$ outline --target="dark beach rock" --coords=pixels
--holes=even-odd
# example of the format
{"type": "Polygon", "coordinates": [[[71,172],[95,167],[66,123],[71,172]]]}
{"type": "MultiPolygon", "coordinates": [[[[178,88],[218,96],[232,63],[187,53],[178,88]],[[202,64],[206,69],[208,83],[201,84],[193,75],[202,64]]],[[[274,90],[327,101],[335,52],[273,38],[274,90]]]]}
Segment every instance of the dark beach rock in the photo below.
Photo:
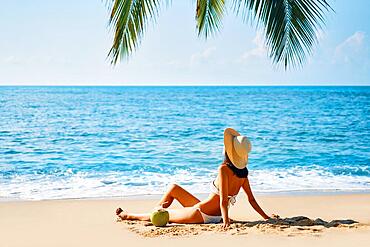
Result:
{"type": "Polygon", "coordinates": [[[282,219],[282,221],[289,225],[294,226],[313,226],[315,222],[307,217],[303,216],[297,216],[295,217],[294,217],[282,219]]]}
{"type": "Polygon", "coordinates": [[[323,226],[329,223],[325,221],[320,218],[317,218],[314,222],[315,225],[323,225],[323,226]]]}
{"type": "Polygon", "coordinates": [[[340,225],[349,225],[357,223],[359,223],[355,221],[350,219],[345,219],[347,220],[333,220],[326,224],[326,227],[336,227],[340,225]]]}

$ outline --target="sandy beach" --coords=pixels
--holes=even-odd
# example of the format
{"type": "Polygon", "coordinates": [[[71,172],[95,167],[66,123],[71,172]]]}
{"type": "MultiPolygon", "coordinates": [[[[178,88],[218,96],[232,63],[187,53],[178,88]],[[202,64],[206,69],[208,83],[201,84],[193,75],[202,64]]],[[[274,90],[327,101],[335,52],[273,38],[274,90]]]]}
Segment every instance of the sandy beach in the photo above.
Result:
{"type": "MultiPolygon", "coordinates": [[[[226,231],[220,231],[220,225],[174,225],[163,228],[157,228],[143,223],[117,222],[114,213],[115,208],[119,206],[129,211],[142,212],[149,211],[155,204],[155,200],[136,200],[131,199],[121,200],[62,200],[15,202],[0,202],[0,230],[1,234],[0,245],[5,247],[48,246],[123,246],[167,246],[171,244],[178,246],[223,246],[232,244],[238,246],[253,245],[268,246],[368,246],[370,239],[370,194],[303,196],[292,195],[286,196],[258,196],[257,199],[267,212],[279,214],[282,219],[298,216],[304,216],[314,220],[318,218],[328,223],[334,220],[352,220],[358,222],[353,224],[334,224],[330,227],[321,225],[312,225],[304,223],[300,226],[284,225],[276,223],[268,224],[264,223],[248,204],[244,194],[240,194],[236,205],[231,208],[231,218],[240,222],[232,224],[230,229],[226,231]]],[[[180,207],[177,203],[174,207],[180,207]]]]}

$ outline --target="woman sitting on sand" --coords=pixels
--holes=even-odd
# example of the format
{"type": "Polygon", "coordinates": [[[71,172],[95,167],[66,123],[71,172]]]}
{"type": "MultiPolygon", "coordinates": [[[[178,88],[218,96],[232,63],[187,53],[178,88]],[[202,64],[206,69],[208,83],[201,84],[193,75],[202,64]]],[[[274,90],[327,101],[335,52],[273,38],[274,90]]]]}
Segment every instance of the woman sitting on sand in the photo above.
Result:
{"type": "MultiPolygon", "coordinates": [[[[251,144],[247,137],[241,135],[235,130],[231,128],[227,128],[224,132],[224,153],[225,159],[218,169],[218,176],[211,184],[211,192],[208,198],[202,201],[178,185],[172,185],[170,189],[165,193],[162,199],[158,202],[159,207],[168,208],[172,203],[175,198],[183,207],[179,209],[166,209],[169,213],[169,222],[176,223],[218,223],[223,222],[224,229],[230,225],[230,220],[228,212],[229,206],[234,204],[236,197],[241,187],[247,193],[249,203],[265,220],[270,218],[261,208],[256,201],[251,190],[248,178],[248,171],[247,167],[248,159],[248,154],[251,150],[251,144]]],[[[115,213],[123,220],[133,220],[150,221],[150,214],[137,214],[125,212],[119,207],[115,213]]]]}

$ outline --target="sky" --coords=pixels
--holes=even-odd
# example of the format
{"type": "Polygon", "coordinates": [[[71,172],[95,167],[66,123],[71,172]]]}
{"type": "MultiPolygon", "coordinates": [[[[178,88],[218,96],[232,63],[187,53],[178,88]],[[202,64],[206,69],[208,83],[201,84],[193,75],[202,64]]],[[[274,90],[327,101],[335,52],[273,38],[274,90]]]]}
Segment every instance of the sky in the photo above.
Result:
{"type": "Polygon", "coordinates": [[[195,10],[195,0],[173,0],[171,6],[163,7],[157,20],[148,26],[138,50],[134,52],[128,60],[124,60],[115,66],[111,65],[107,55],[112,43],[113,33],[108,24],[109,11],[105,0],[66,0],[62,1],[52,0],[14,0],[2,2],[0,10],[0,85],[365,85],[370,86],[370,0],[345,1],[341,0],[328,0],[335,11],[327,14],[326,26],[318,32],[319,42],[314,51],[302,68],[285,71],[273,65],[268,57],[261,33],[255,26],[244,22],[230,10],[225,17],[222,29],[217,35],[206,40],[197,36],[194,14],[195,10]]]}

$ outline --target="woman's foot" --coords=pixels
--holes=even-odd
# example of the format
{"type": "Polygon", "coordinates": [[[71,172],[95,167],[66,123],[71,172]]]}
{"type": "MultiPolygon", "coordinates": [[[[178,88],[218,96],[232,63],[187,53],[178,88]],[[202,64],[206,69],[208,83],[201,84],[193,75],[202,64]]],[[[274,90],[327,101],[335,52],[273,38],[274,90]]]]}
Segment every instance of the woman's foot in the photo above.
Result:
{"type": "Polygon", "coordinates": [[[117,208],[116,210],[116,214],[119,218],[121,220],[126,220],[128,215],[127,216],[127,212],[124,212],[121,208],[117,208]]]}
{"type": "Polygon", "coordinates": [[[122,212],[124,211],[120,208],[117,208],[116,211],[116,215],[118,215],[122,212]]]}

